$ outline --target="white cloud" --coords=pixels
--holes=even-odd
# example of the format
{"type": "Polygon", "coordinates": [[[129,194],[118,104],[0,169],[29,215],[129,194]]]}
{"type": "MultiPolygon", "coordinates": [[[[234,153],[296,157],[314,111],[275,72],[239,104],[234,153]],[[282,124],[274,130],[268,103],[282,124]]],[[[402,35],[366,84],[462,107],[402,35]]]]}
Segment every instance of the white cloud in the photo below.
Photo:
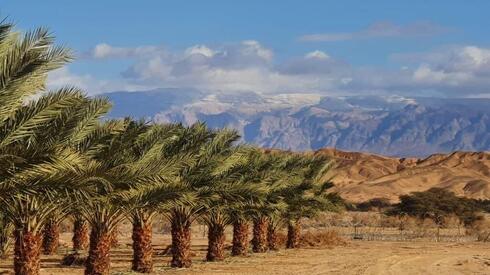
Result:
{"type": "Polygon", "coordinates": [[[305,56],[305,58],[309,59],[312,58],[323,59],[327,59],[331,57],[327,54],[321,51],[317,50],[315,50],[315,51],[307,53],[305,56]]]}
{"type": "Polygon", "coordinates": [[[354,78],[353,82],[348,85],[348,88],[360,91],[369,89],[410,94],[414,94],[426,92],[449,96],[467,97],[477,95],[490,94],[490,53],[490,49],[474,46],[462,46],[458,47],[445,47],[429,52],[420,53],[398,54],[394,58],[400,62],[412,63],[412,66],[401,66],[401,70],[385,70],[373,68],[361,71],[357,70],[353,71],[354,78]]]}
{"type": "Polygon", "coordinates": [[[261,93],[301,92],[312,91],[320,92],[335,86],[335,82],[342,81],[336,77],[318,77],[319,72],[324,74],[334,66],[340,64],[324,52],[318,50],[308,53],[298,60],[292,62],[291,66],[296,66],[294,62],[303,62],[304,66],[296,71],[278,67],[273,64],[274,52],[253,39],[236,43],[213,47],[205,45],[194,45],[181,52],[172,52],[165,55],[143,56],[136,59],[134,64],[121,73],[125,80],[134,83],[165,87],[191,87],[206,91],[238,91],[249,90],[261,93]],[[313,71],[307,71],[311,66],[313,71]]]}
{"type": "Polygon", "coordinates": [[[447,29],[433,23],[420,21],[405,25],[398,25],[394,23],[386,21],[379,21],[381,22],[376,22],[370,25],[365,29],[356,32],[334,33],[320,33],[304,35],[298,39],[302,41],[315,42],[329,42],[362,39],[389,37],[406,37],[429,36],[436,35],[447,31],[447,29]]]}
{"type": "Polygon", "coordinates": [[[449,49],[439,51],[425,54],[422,59],[423,64],[418,67],[414,72],[414,80],[423,82],[436,83],[443,87],[446,85],[460,87],[462,90],[466,88],[468,93],[473,89],[485,89],[490,83],[490,49],[473,46],[465,46],[463,47],[453,47],[449,49]]]}
{"type": "Polygon", "coordinates": [[[72,73],[66,66],[50,73],[47,82],[47,87],[50,89],[56,89],[68,86],[69,87],[76,87],[81,89],[90,95],[94,95],[106,92],[121,90],[126,91],[137,90],[141,90],[153,88],[153,86],[133,84],[126,81],[119,81],[99,79],[91,75],[87,74],[80,75],[72,73]]]}
{"type": "Polygon", "coordinates": [[[276,66],[277,70],[282,73],[288,75],[310,75],[321,76],[324,78],[341,78],[349,75],[349,67],[346,63],[331,57],[323,51],[316,50],[306,54],[300,58],[293,58],[282,63],[276,66]]]}
{"type": "Polygon", "coordinates": [[[92,94],[117,90],[142,90],[162,87],[193,88],[205,91],[221,91],[228,92],[249,90],[254,92],[271,94],[286,93],[355,94],[374,94],[427,95],[435,94],[451,96],[469,96],[490,94],[490,53],[490,49],[474,46],[440,48],[432,52],[400,54],[396,57],[400,64],[397,69],[374,67],[355,67],[320,50],[313,51],[279,62],[275,61],[273,51],[253,39],[237,43],[214,46],[198,44],[179,51],[164,51],[162,46],[116,47],[106,44],[99,44],[93,49],[91,57],[96,59],[125,58],[132,62],[129,67],[121,69],[121,79],[103,80],[91,75],[76,75],[65,68],[50,74],[49,83],[50,87],[58,87],[62,85],[74,85],[82,87],[92,94]]]}
{"type": "Polygon", "coordinates": [[[255,55],[267,61],[272,61],[273,56],[273,52],[270,50],[262,46],[258,41],[252,40],[247,40],[240,43],[245,47],[242,47],[242,53],[247,56],[253,56],[255,55]]]}
{"type": "Polygon", "coordinates": [[[56,88],[60,88],[66,86],[75,86],[85,90],[89,87],[89,83],[93,83],[95,80],[89,75],[77,75],[73,74],[69,71],[68,67],[63,67],[50,73],[47,82],[47,86],[52,89],[56,88]]]}
{"type": "Polygon", "coordinates": [[[97,45],[87,54],[85,56],[96,59],[117,58],[126,58],[146,56],[153,55],[165,55],[166,51],[162,47],[154,46],[141,46],[132,48],[128,47],[117,47],[110,45],[106,43],[101,43],[97,45]]]}
{"type": "Polygon", "coordinates": [[[132,66],[123,72],[123,76],[128,79],[139,80],[150,80],[163,83],[174,82],[181,79],[198,78],[202,78],[195,75],[205,75],[211,72],[246,70],[252,68],[264,68],[269,66],[273,58],[273,52],[266,48],[256,41],[250,40],[238,43],[212,48],[205,45],[196,45],[188,48],[182,52],[165,53],[165,55],[157,54],[144,56],[140,56],[132,66]]]}
{"type": "Polygon", "coordinates": [[[185,51],[185,55],[188,56],[199,54],[209,58],[214,56],[216,53],[215,51],[211,49],[204,45],[197,45],[187,48],[185,51]]]}

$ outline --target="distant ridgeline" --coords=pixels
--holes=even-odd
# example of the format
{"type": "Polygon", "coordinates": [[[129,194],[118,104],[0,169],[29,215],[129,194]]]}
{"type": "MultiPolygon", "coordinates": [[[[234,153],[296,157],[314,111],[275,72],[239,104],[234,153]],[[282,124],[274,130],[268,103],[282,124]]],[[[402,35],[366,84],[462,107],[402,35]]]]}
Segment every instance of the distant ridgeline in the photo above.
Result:
{"type": "Polygon", "coordinates": [[[369,152],[398,157],[411,156],[423,157],[436,153],[447,153],[455,151],[490,151],[490,99],[457,99],[360,96],[337,98],[314,95],[285,95],[265,96],[250,92],[231,94],[206,94],[194,89],[158,89],[158,90],[134,92],[117,92],[105,94],[115,105],[109,116],[114,117],[130,116],[137,117],[143,116],[158,122],[181,122],[189,124],[199,120],[204,121],[211,127],[231,127],[239,130],[244,141],[269,148],[300,150],[314,150],[327,147],[333,147],[344,150],[369,152]]]}

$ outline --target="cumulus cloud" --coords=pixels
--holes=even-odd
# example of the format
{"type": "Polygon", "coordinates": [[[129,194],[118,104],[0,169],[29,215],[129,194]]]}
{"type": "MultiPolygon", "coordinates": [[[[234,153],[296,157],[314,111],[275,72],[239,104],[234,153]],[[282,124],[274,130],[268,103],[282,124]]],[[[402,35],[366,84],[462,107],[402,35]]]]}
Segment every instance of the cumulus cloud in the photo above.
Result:
{"type": "Polygon", "coordinates": [[[351,40],[376,38],[389,37],[406,37],[429,36],[436,35],[447,31],[447,29],[433,23],[420,21],[405,25],[398,25],[394,23],[386,21],[379,21],[381,22],[376,22],[370,25],[365,29],[356,32],[334,33],[324,33],[308,34],[300,37],[299,40],[309,42],[329,42],[351,40]]]}
{"type": "Polygon", "coordinates": [[[225,90],[242,90],[251,89],[259,91],[264,91],[273,87],[279,87],[285,79],[271,70],[273,56],[273,51],[265,47],[255,40],[247,40],[238,43],[212,48],[205,45],[196,45],[188,48],[183,51],[170,54],[141,57],[129,68],[121,73],[124,78],[140,83],[151,83],[168,86],[192,85],[197,88],[208,90],[212,89],[225,90]],[[266,85],[267,81],[271,84],[266,85]]]}
{"type": "Polygon", "coordinates": [[[94,95],[106,92],[121,90],[127,91],[147,89],[152,88],[152,86],[144,85],[139,85],[134,83],[130,83],[126,81],[119,81],[99,79],[89,74],[76,74],[70,71],[68,67],[63,67],[50,73],[47,82],[48,89],[57,89],[68,86],[71,87],[76,87],[81,89],[90,95],[94,95]]]}
{"type": "Polygon", "coordinates": [[[100,43],[94,47],[91,51],[83,56],[96,59],[121,58],[129,58],[154,55],[165,55],[166,53],[163,47],[153,46],[143,46],[131,48],[132,47],[118,47],[110,45],[106,43],[100,43]]]}
{"type": "Polygon", "coordinates": [[[185,56],[200,55],[202,55],[209,58],[214,56],[217,52],[204,45],[197,45],[187,48],[185,51],[185,56]]]}
{"type": "Polygon", "coordinates": [[[322,59],[320,60],[328,59],[331,57],[323,51],[315,50],[315,51],[307,53],[305,56],[305,58],[310,59],[322,59]]]}
{"type": "Polygon", "coordinates": [[[322,51],[316,50],[306,54],[302,57],[298,58],[293,58],[277,66],[277,70],[283,74],[292,75],[313,75],[318,76],[340,78],[341,76],[345,76],[349,74],[349,67],[346,63],[341,61],[337,59],[332,58],[326,53],[322,51]]]}
{"type": "Polygon", "coordinates": [[[410,94],[425,94],[423,93],[460,97],[472,97],[486,95],[490,95],[490,77],[490,49],[473,46],[463,46],[459,47],[446,47],[429,52],[421,53],[398,54],[395,59],[402,63],[410,61],[411,67],[403,66],[398,70],[392,70],[372,68],[362,70],[358,69],[353,69],[354,80],[345,87],[355,91],[372,90],[410,94]]]}
{"type": "Polygon", "coordinates": [[[129,66],[121,69],[121,78],[114,80],[103,80],[90,75],[77,75],[65,68],[50,74],[49,86],[75,85],[82,87],[92,94],[117,90],[145,90],[153,88],[184,87],[213,92],[218,91],[228,92],[241,91],[250,91],[269,94],[294,93],[345,94],[360,94],[437,95],[469,97],[490,95],[490,49],[476,46],[446,47],[423,53],[397,54],[392,60],[400,63],[399,69],[376,67],[364,67],[354,66],[321,50],[315,50],[279,62],[275,60],[273,51],[254,39],[231,44],[212,46],[199,44],[177,51],[164,50],[163,46],[117,47],[106,44],[99,44],[91,52],[92,58],[110,62],[110,58],[124,58],[131,61],[129,66]]]}

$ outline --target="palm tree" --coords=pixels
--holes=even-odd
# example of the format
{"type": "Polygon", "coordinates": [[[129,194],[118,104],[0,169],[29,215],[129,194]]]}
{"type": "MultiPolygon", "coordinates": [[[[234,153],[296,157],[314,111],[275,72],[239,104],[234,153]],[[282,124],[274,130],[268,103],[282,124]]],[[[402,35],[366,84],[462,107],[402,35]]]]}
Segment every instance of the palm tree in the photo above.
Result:
{"type": "Polygon", "coordinates": [[[86,148],[95,148],[93,149],[86,149],[93,160],[72,180],[83,181],[95,187],[91,194],[91,199],[81,198],[83,202],[77,209],[79,214],[89,223],[91,227],[89,251],[89,256],[86,262],[85,274],[108,274],[110,267],[110,260],[109,255],[112,232],[129,211],[126,209],[122,192],[129,190],[130,186],[124,177],[131,178],[130,172],[132,163],[131,154],[131,147],[139,135],[145,132],[146,126],[129,120],[124,120],[121,131],[101,131],[100,136],[92,137],[95,141],[90,141],[86,148]]]}
{"type": "Polygon", "coordinates": [[[47,72],[58,68],[71,59],[69,53],[65,48],[53,46],[53,37],[44,29],[38,29],[21,36],[12,30],[12,24],[0,23],[0,164],[0,203],[9,221],[14,227],[15,244],[14,269],[17,274],[39,274],[39,257],[41,245],[41,231],[50,214],[56,206],[53,200],[60,191],[72,194],[80,186],[64,184],[64,175],[84,163],[85,159],[75,151],[65,146],[67,140],[71,140],[75,133],[83,135],[90,131],[82,122],[85,112],[80,112],[89,101],[79,90],[68,88],[42,95],[36,99],[32,97],[44,89],[47,72]]]}
{"type": "Polygon", "coordinates": [[[270,151],[266,151],[270,158],[274,159],[273,164],[270,168],[274,175],[269,182],[269,191],[267,196],[266,203],[258,207],[254,219],[254,232],[253,247],[254,252],[263,252],[268,249],[273,250],[278,250],[278,231],[285,223],[288,224],[288,246],[292,244],[296,247],[299,241],[300,224],[299,220],[303,217],[311,217],[320,211],[334,209],[334,204],[331,199],[330,195],[325,194],[326,189],[330,188],[332,183],[320,181],[331,166],[326,158],[319,156],[312,156],[287,152],[270,151]]]}
{"type": "Polygon", "coordinates": [[[268,249],[268,243],[267,245],[268,240],[267,238],[269,222],[268,217],[264,215],[259,215],[253,219],[253,236],[252,240],[253,252],[258,253],[262,253],[267,251],[268,249]]]}
{"type": "Polygon", "coordinates": [[[278,232],[283,225],[283,222],[281,218],[276,215],[271,215],[269,218],[269,222],[268,226],[267,237],[268,249],[274,251],[280,250],[279,249],[279,242],[278,244],[279,239],[278,232]]]}
{"type": "Polygon", "coordinates": [[[41,247],[41,231],[50,220],[55,220],[57,224],[62,217],[58,217],[60,207],[66,207],[61,203],[57,194],[62,193],[67,203],[72,196],[84,190],[84,186],[70,181],[68,176],[75,170],[85,165],[88,160],[73,149],[81,145],[86,137],[94,133],[93,124],[110,106],[105,99],[94,100],[85,98],[80,91],[73,89],[63,89],[57,92],[46,94],[22,107],[14,117],[7,120],[3,129],[3,145],[2,152],[4,156],[15,156],[15,161],[8,171],[8,177],[4,177],[2,185],[4,192],[17,195],[13,196],[2,196],[2,202],[11,221],[15,226],[16,246],[14,259],[16,272],[23,274],[37,274],[39,270],[39,251],[41,247]],[[38,122],[41,125],[48,124],[44,127],[36,127],[38,122]]]}
{"type": "Polygon", "coordinates": [[[153,216],[152,213],[143,211],[135,211],[132,216],[132,224],[133,228],[132,232],[133,248],[133,253],[132,270],[143,273],[151,273],[153,270],[153,261],[152,256],[153,252],[152,241],[152,220],[153,216]]]}
{"type": "Polygon", "coordinates": [[[266,174],[266,183],[268,187],[268,192],[264,203],[259,205],[255,208],[255,212],[253,216],[253,231],[252,248],[253,252],[258,253],[266,252],[269,248],[276,249],[277,245],[275,243],[277,237],[276,230],[280,225],[276,216],[283,211],[286,206],[283,200],[282,195],[283,190],[289,186],[297,177],[298,171],[299,157],[289,153],[270,151],[264,151],[266,160],[263,170],[266,174]]]}
{"type": "Polygon", "coordinates": [[[249,215],[245,214],[246,210],[243,206],[241,213],[233,219],[233,231],[232,250],[231,252],[232,256],[243,256],[247,255],[249,247],[249,232],[250,228],[249,221],[249,215]]]}
{"type": "Polygon", "coordinates": [[[59,238],[60,232],[59,225],[59,221],[53,218],[48,218],[42,230],[42,245],[43,253],[46,255],[51,255],[55,254],[58,248],[59,244],[59,238]]]}
{"type": "MultiPolygon", "coordinates": [[[[120,134],[127,126],[128,121],[118,120],[107,120],[103,123],[96,120],[95,119],[98,115],[98,108],[86,108],[91,110],[89,115],[85,121],[91,126],[93,130],[90,135],[80,136],[76,139],[75,138],[76,143],[72,145],[77,151],[91,159],[97,157],[101,150],[108,148],[111,140],[116,135],[120,134]],[[91,115],[93,119],[89,119],[91,115]]],[[[82,213],[83,200],[81,203],[72,204],[69,210],[73,219],[73,235],[72,239],[74,251],[85,250],[89,244],[89,223],[82,213]]],[[[89,181],[98,179],[98,175],[96,172],[96,165],[94,165],[94,176],[92,179],[89,174],[84,174],[87,170],[79,171],[74,176],[73,174],[71,180],[80,178],[84,181],[91,182],[89,181]]]]}
{"type": "Polygon", "coordinates": [[[43,238],[42,245],[44,255],[50,255],[55,254],[58,248],[59,244],[60,229],[59,226],[64,219],[68,213],[68,204],[60,199],[58,203],[59,206],[53,210],[47,219],[42,230],[43,238]]]}
{"type": "Polygon", "coordinates": [[[78,215],[77,216],[73,216],[73,238],[72,236],[73,250],[75,251],[84,250],[88,247],[89,241],[88,243],[89,237],[88,239],[89,229],[88,224],[83,217],[82,217],[78,215]]]}
{"type": "Polygon", "coordinates": [[[28,130],[32,122],[20,118],[18,124],[7,120],[3,137],[4,147],[0,149],[3,155],[16,156],[11,166],[4,174],[2,188],[6,195],[1,197],[1,202],[12,224],[16,227],[15,234],[15,255],[14,259],[16,272],[23,274],[37,274],[39,267],[39,254],[41,246],[41,231],[51,219],[58,223],[54,216],[60,207],[57,193],[63,193],[67,200],[77,193],[83,191],[83,187],[75,183],[69,183],[66,177],[73,170],[85,164],[87,160],[75,151],[65,146],[66,142],[73,139],[76,133],[91,131],[86,126],[82,126],[82,118],[85,114],[76,112],[76,110],[86,110],[77,106],[79,105],[93,104],[81,97],[80,92],[72,90],[66,90],[45,95],[22,108],[22,112],[29,114],[32,120],[39,120],[46,117],[45,113],[50,107],[64,101],[69,105],[58,111],[56,107],[51,107],[55,116],[51,121],[47,120],[50,127],[46,129],[34,129],[31,134],[28,130]],[[78,99],[79,103],[70,103],[74,99],[78,99]],[[15,140],[13,144],[9,143],[8,138],[15,140]],[[19,148],[25,148],[22,152],[19,148]],[[71,107],[72,104],[78,107],[71,107]],[[19,136],[14,139],[15,135],[19,136]]]}
{"type": "Polygon", "coordinates": [[[222,182],[216,180],[217,173],[226,173],[226,171],[243,162],[243,157],[227,157],[234,150],[233,143],[237,141],[239,137],[236,131],[228,130],[213,131],[206,128],[204,124],[198,124],[190,135],[188,140],[193,144],[197,145],[192,152],[196,160],[182,170],[177,180],[180,185],[184,186],[187,191],[184,199],[177,203],[168,211],[163,212],[170,221],[172,234],[172,256],[171,267],[190,267],[192,262],[190,256],[190,228],[194,220],[202,215],[209,207],[215,199],[225,192],[222,182]],[[226,158],[226,162],[221,161],[226,158]],[[219,165],[220,169],[216,170],[219,165]]]}
{"type": "Polygon", "coordinates": [[[206,261],[219,261],[224,259],[225,233],[225,227],[233,222],[240,212],[244,212],[242,207],[252,205],[262,200],[266,192],[264,186],[257,184],[248,181],[249,177],[244,176],[246,172],[250,170],[255,151],[251,148],[243,146],[237,146],[231,150],[226,154],[216,157],[215,164],[215,168],[211,169],[214,172],[210,174],[216,178],[212,180],[217,185],[212,187],[217,191],[215,197],[208,202],[202,219],[208,225],[208,252],[206,256],[206,261]]]}
{"type": "MultiPolygon", "coordinates": [[[[261,197],[258,197],[253,200],[247,200],[239,204],[235,204],[227,208],[233,227],[232,256],[243,256],[247,254],[249,245],[249,236],[250,220],[257,216],[258,212],[257,209],[266,203],[266,196],[269,191],[267,188],[268,184],[275,178],[274,163],[275,160],[267,154],[264,154],[263,150],[257,148],[251,150],[247,163],[241,168],[239,181],[242,185],[254,188],[259,188],[262,192],[261,197]]],[[[257,226],[255,226],[254,236],[259,235],[260,230],[257,230],[257,226]]],[[[257,236],[254,240],[255,247],[258,243],[257,236]]]]}
{"type": "Polygon", "coordinates": [[[130,214],[130,218],[132,225],[133,254],[132,269],[134,271],[144,273],[151,273],[153,270],[153,261],[152,257],[153,252],[152,243],[152,222],[153,218],[161,208],[166,208],[166,204],[172,203],[180,198],[185,191],[180,186],[164,181],[158,180],[153,182],[147,182],[130,191],[131,195],[129,195],[131,203],[134,207],[130,214]]]}
{"type": "Polygon", "coordinates": [[[300,162],[298,167],[301,173],[298,181],[282,190],[282,197],[287,206],[281,214],[281,217],[287,222],[288,226],[287,243],[286,248],[298,248],[301,234],[301,219],[306,217],[311,218],[323,211],[335,211],[341,208],[335,199],[335,194],[329,194],[325,192],[333,186],[329,179],[324,180],[325,176],[332,166],[332,162],[324,156],[318,154],[316,155],[302,155],[303,161],[300,162]]]}
{"type": "MultiPolygon", "coordinates": [[[[85,274],[107,274],[110,269],[110,259],[109,254],[113,233],[118,224],[128,215],[135,210],[135,197],[140,195],[137,190],[143,186],[148,186],[167,181],[179,168],[180,163],[163,157],[162,150],[168,140],[153,139],[149,133],[151,127],[143,121],[132,121],[126,118],[123,129],[109,134],[109,138],[94,150],[91,150],[92,160],[73,180],[84,182],[94,186],[90,199],[82,198],[84,202],[79,208],[81,214],[89,223],[91,227],[89,255],[86,264],[85,274]]],[[[168,196],[175,196],[175,191],[169,191],[168,196]]]]}
{"type": "MultiPolygon", "coordinates": [[[[133,255],[132,270],[139,272],[146,273],[152,272],[153,264],[152,256],[153,252],[151,239],[152,233],[152,220],[155,215],[170,203],[180,198],[184,191],[181,187],[176,185],[172,174],[168,173],[164,177],[150,179],[146,182],[134,186],[131,202],[133,209],[130,215],[133,231],[132,237],[133,241],[133,255]]],[[[140,148],[144,148],[157,142],[161,145],[159,149],[161,153],[161,158],[167,160],[161,164],[173,163],[173,166],[183,165],[193,159],[187,153],[183,147],[186,143],[186,130],[181,124],[168,124],[166,125],[152,125],[150,129],[145,133],[145,137],[140,139],[139,144],[140,148]]],[[[163,165],[161,169],[167,169],[168,165],[163,165]]],[[[164,173],[169,171],[161,171],[164,173]]]]}
{"type": "MultiPolygon", "coordinates": [[[[77,184],[67,184],[66,175],[74,169],[85,164],[85,158],[76,152],[64,146],[64,142],[69,139],[73,129],[62,129],[70,126],[62,120],[67,116],[62,117],[52,124],[60,125],[54,136],[50,129],[45,129],[42,133],[36,132],[19,139],[15,144],[3,146],[3,155],[15,155],[15,160],[3,179],[2,186],[2,191],[11,195],[1,196],[1,202],[11,223],[16,227],[15,233],[16,245],[14,261],[16,272],[22,274],[37,274],[39,267],[39,251],[41,247],[41,230],[60,206],[56,193],[68,193],[64,195],[68,199],[74,194],[84,190],[77,184]],[[19,148],[27,148],[19,153],[19,148]],[[26,143],[32,144],[30,148],[26,143]]],[[[68,97],[79,94],[61,92],[44,96],[24,108],[28,109],[37,109],[41,106],[59,97],[68,97]]],[[[6,126],[9,129],[19,129],[29,126],[25,125],[17,127],[6,126]]],[[[73,109],[65,111],[76,117],[79,115],[72,113],[73,109]]],[[[39,114],[42,118],[45,114],[39,114]]],[[[5,134],[4,139],[9,137],[5,134]]]]}

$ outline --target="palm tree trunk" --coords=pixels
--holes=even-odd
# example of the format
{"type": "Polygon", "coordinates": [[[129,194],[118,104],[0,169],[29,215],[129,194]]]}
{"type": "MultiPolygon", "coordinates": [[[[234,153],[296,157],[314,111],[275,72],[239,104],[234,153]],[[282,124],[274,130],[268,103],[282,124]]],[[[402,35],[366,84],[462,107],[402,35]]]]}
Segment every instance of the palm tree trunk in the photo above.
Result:
{"type": "Polygon", "coordinates": [[[59,244],[59,238],[60,232],[59,225],[56,221],[52,220],[48,220],[43,229],[43,240],[42,244],[43,250],[43,254],[47,255],[51,255],[55,254],[58,248],[59,244]]]}
{"type": "Polygon", "coordinates": [[[189,217],[184,214],[177,211],[172,212],[171,223],[172,246],[171,250],[172,254],[171,267],[186,268],[190,267],[192,263],[190,251],[191,239],[191,233],[190,229],[191,223],[189,217]]]}
{"type": "Polygon", "coordinates": [[[289,222],[288,226],[287,243],[287,248],[298,248],[300,243],[301,228],[301,224],[299,220],[295,222],[289,222]]]}
{"type": "Polygon", "coordinates": [[[85,264],[86,269],[85,270],[85,275],[105,275],[109,274],[110,268],[110,256],[111,240],[112,236],[111,232],[105,229],[92,228],[90,236],[89,254],[85,264]]]}
{"type": "Polygon", "coordinates": [[[152,243],[152,224],[151,220],[147,220],[137,217],[133,217],[133,231],[132,235],[133,245],[133,253],[132,270],[137,272],[146,273],[151,273],[153,269],[153,261],[152,256],[153,252],[152,243]]]}
{"type": "Polygon", "coordinates": [[[232,252],[232,256],[243,256],[247,255],[249,242],[248,240],[249,236],[249,225],[247,221],[241,220],[239,220],[233,223],[233,233],[232,252]]]}
{"type": "Polygon", "coordinates": [[[15,239],[14,258],[14,268],[15,274],[22,275],[36,275],[40,274],[40,253],[42,241],[42,235],[30,232],[23,228],[16,228],[14,235],[15,239]]]}
{"type": "Polygon", "coordinates": [[[111,248],[114,248],[118,246],[119,244],[118,238],[119,232],[119,228],[116,226],[112,231],[110,235],[111,235],[110,244],[111,248]]]}
{"type": "Polygon", "coordinates": [[[252,248],[253,252],[258,253],[262,253],[267,251],[267,239],[268,221],[267,217],[263,216],[254,221],[253,230],[252,248]]]}
{"type": "Polygon", "coordinates": [[[208,225],[208,248],[206,258],[207,261],[220,261],[224,260],[225,233],[225,226],[222,224],[214,223],[208,225]]]}
{"type": "Polygon", "coordinates": [[[87,248],[88,244],[88,226],[87,222],[82,219],[76,218],[74,222],[73,237],[72,236],[73,248],[75,250],[84,250],[87,248]]]}
{"type": "Polygon", "coordinates": [[[267,235],[268,242],[268,246],[270,250],[274,250],[275,251],[279,250],[278,238],[277,231],[277,227],[275,226],[271,223],[268,228],[268,237],[267,235]]]}

